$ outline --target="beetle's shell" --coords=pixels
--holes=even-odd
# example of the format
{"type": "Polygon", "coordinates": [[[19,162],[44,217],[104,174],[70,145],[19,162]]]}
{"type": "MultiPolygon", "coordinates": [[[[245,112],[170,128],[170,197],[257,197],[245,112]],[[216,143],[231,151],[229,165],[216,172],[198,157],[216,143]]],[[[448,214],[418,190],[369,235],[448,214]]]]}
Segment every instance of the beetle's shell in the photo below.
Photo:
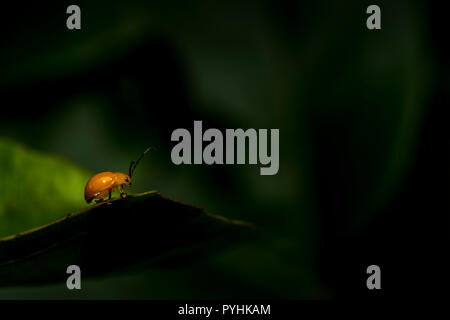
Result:
{"type": "Polygon", "coordinates": [[[109,192],[113,190],[117,185],[115,178],[116,173],[110,172],[102,172],[97,174],[90,178],[86,185],[85,190],[85,199],[88,204],[95,198],[102,199],[109,195],[109,192]]]}

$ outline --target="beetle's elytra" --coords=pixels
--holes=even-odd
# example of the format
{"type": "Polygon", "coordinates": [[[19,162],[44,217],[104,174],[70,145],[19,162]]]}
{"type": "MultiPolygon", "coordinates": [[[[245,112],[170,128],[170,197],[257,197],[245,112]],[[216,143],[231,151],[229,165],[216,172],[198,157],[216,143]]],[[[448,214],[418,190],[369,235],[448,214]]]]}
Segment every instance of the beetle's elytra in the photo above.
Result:
{"type": "Polygon", "coordinates": [[[84,195],[85,199],[87,203],[91,203],[95,198],[98,202],[102,202],[104,198],[108,197],[108,204],[111,198],[111,194],[117,187],[119,190],[121,198],[127,196],[123,189],[123,185],[131,186],[131,178],[134,172],[137,165],[144,155],[152,148],[150,147],[145,150],[141,155],[137,161],[131,161],[129,169],[129,175],[123,173],[117,172],[102,172],[95,175],[89,179],[86,185],[84,195]]]}

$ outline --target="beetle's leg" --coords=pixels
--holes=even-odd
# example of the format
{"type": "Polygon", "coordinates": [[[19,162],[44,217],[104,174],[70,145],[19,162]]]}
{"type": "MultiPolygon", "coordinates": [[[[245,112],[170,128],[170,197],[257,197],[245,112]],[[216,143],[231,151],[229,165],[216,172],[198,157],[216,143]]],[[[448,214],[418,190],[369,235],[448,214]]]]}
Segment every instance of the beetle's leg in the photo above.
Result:
{"type": "Polygon", "coordinates": [[[109,206],[112,202],[111,201],[111,196],[112,190],[110,190],[109,192],[108,201],[107,199],[107,203],[109,206]]]}
{"type": "Polygon", "coordinates": [[[125,198],[127,195],[124,191],[123,189],[123,185],[119,185],[119,190],[121,199],[125,198]]]}

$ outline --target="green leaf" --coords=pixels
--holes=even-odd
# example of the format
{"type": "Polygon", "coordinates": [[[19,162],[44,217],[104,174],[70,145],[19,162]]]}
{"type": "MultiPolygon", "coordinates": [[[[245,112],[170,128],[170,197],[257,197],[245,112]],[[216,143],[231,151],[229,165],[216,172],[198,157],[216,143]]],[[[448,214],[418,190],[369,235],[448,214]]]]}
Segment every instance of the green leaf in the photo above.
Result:
{"type": "Polygon", "coordinates": [[[130,196],[124,199],[113,199],[111,204],[100,203],[38,228],[0,239],[0,285],[40,284],[63,281],[67,278],[66,270],[69,265],[79,265],[82,271],[83,278],[102,275],[115,271],[121,271],[126,267],[143,268],[151,266],[155,267],[173,267],[184,263],[193,257],[206,254],[233,243],[240,242],[255,234],[256,229],[251,224],[239,221],[233,221],[204,212],[202,209],[167,198],[156,191],[130,196]]]}
{"type": "Polygon", "coordinates": [[[0,237],[10,235],[25,230],[39,226],[61,217],[70,212],[78,210],[86,206],[84,199],[84,187],[92,173],[78,166],[59,156],[33,150],[11,140],[0,138],[0,237]]]}

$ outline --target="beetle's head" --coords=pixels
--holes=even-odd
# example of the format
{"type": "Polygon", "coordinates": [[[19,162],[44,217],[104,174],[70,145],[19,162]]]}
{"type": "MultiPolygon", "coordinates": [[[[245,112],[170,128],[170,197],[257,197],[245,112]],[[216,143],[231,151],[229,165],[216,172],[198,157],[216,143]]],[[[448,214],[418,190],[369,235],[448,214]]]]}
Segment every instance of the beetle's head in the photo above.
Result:
{"type": "Polygon", "coordinates": [[[116,183],[123,185],[124,184],[130,186],[132,185],[131,177],[128,175],[123,173],[117,172],[115,174],[115,179],[116,183]]]}
{"type": "Polygon", "coordinates": [[[131,177],[128,176],[130,175],[124,175],[123,181],[125,182],[123,183],[129,186],[133,185],[132,184],[131,177]]]}

